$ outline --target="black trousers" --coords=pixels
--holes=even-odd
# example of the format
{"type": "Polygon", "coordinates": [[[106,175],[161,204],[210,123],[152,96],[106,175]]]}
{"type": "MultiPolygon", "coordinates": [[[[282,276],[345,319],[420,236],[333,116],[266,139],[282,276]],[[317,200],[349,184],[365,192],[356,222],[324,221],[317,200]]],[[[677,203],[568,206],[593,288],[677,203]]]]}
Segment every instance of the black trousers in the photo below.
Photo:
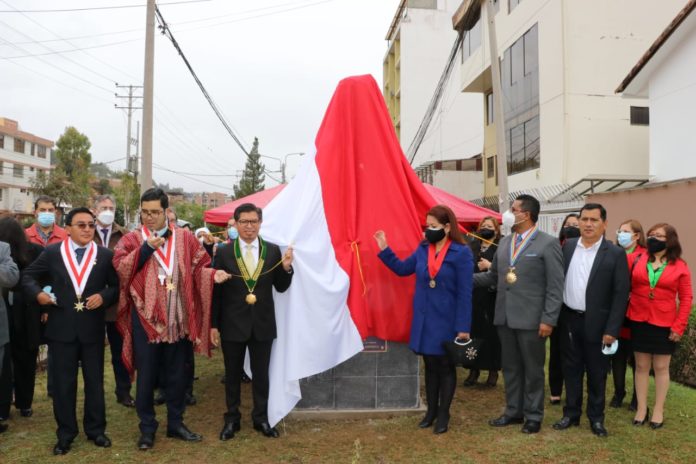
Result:
{"type": "Polygon", "coordinates": [[[566,404],[564,408],[564,415],[573,419],[579,419],[582,413],[583,387],[583,381],[585,373],[587,374],[587,388],[588,392],[587,409],[587,415],[591,422],[604,421],[605,395],[606,381],[609,365],[609,357],[601,353],[602,342],[588,341],[585,335],[585,322],[584,315],[564,307],[559,320],[559,329],[561,337],[561,347],[563,371],[566,387],[566,404]]]}
{"type": "Polygon", "coordinates": [[[116,326],[116,322],[106,321],[106,332],[110,347],[111,355],[111,359],[116,385],[115,394],[118,399],[130,394],[131,386],[130,378],[128,372],[123,363],[122,358],[123,339],[116,326]]]}
{"type": "Polygon", "coordinates": [[[239,411],[241,388],[241,380],[245,355],[248,346],[250,355],[250,364],[252,375],[252,387],[253,399],[252,420],[254,424],[268,422],[267,409],[268,405],[269,385],[268,371],[273,340],[257,341],[252,334],[252,338],[245,342],[221,341],[225,367],[225,387],[227,411],[224,415],[225,423],[240,422],[241,416],[239,411]]]}
{"type": "Polygon", "coordinates": [[[104,433],[106,425],[103,381],[104,359],[104,341],[86,344],[77,341],[65,343],[50,341],[50,348],[52,355],[52,365],[54,369],[53,402],[54,417],[58,426],[57,435],[58,439],[64,441],[72,441],[78,434],[78,429],[76,413],[76,399],[78,383],[78,365],[82,368],[85,394],[83,424],[84,432],[90,439],[104,433]]]}
{"type": "Polygon", "coordinates": [[[456,387],[456,368],[446,355],[423,355],[425,367],[425,385],[427,408],[426,416],[429,421],[437,417],[438,425],[446,425],[450,417],[450,408],[454,395],[456,387]]]}
{"type": "Polygon", "coordinates": [[[36,361],[38,353],[38,347],[30,347],[22,346],[21,342],[13,342],[5,346],[4,364],[4,368],[0,377],[0,417],[8,417],[9,415],[13,392],[15,405],[16,409],[28,409],[32,407],[35,385],[36,366],[36,361]]]}
{"type": "MultiPolygon", "coordinates": [[[[632,366],[634,385],[635,383],[635,365],[634,356],[630,339],[621,338],[619,341],[619,346],[617,351],[611,358],[611,363],[612,375],[616,397],[623,399],[626,394],[626,381],[625,381],[627,366],[632,366]]],[[[635,387],[633,395],[635,396],[635,387]]]]}
{"type": "Polygon", "coordinates": [[[563,388],[563,376],[561,356],[560,335],[558,330],[554,330],[550,336],[549,366],[548,371],[548,382],[551,396],[561,397],[563,388]]]}
{"type": "Polygon", "coordinates": [[[139,426],[141,433],[155,433],[158,427],[154,406],[154,390],[156,386],[160,367],[165,366],[166,380],[167,426],[169,430],[177,428],[182,424],[185,407],[184,397],[187,381],[186,357],[191,345],[190,341],[182,339],[175,343],[149,343],[148,338],[140,321],[136,311],[132,311],[131,315],[133,331],[132,331],[135,365],[137,372],[136,397],[136,411],[140,420],[139,426]]]}

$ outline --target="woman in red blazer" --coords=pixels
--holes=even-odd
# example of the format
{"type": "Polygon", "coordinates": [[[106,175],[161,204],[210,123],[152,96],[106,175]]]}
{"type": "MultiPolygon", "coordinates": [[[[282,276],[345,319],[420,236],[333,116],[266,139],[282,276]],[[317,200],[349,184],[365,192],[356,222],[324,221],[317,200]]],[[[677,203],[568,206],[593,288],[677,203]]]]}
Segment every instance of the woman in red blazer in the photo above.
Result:
{"type": "Polygon", "coordinates": [[[669,385],[669,367],[671,356],[686,327],[692,303],[691,275],[686,263],[680,258],[682,250],[676,230],[669,224],[662,223],[654,226],[648,231],[647,253],[637,259],[632,269],[632,288],[627,316],[631,322],[632,340],[636,363],[635,384],[638,403],[633,425],[642,425],[646,422],[649,412],[647,405],[647,393],[651,366],[655,373],[655,403],[650,425],[654,430],[662,427],[664,419],[664,405],[669,385]]]}

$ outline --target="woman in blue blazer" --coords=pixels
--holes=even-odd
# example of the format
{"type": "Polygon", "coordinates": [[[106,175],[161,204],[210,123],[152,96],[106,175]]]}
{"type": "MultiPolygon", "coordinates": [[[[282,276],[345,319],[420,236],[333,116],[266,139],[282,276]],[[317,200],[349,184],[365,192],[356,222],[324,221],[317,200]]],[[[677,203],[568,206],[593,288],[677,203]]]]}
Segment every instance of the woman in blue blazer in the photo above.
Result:
{"type": "Polygon", "coordinates": [[[473,257],[458,228],[455,215],[449,207],[437,204],[427,213],[425,234],[426,240],[422,242],[411,256],[401,261],[388,246],[385,233],[381,231],[375,232],[375,238],[380,249],[379,258],[395,273],[400,276],[416,275],[416,285],[413,304],[413,315],[409,345],[414,352],[423,356],[425,367],[425,377],[427,412],[418,427],[428,428],[437,420],[433,433],[439,434],[447,431],[450,416],[449,411],[456,386],[456,367],[445,354],[443,342],[452,340],[456,337],[460,339],[468,339],[471,325],[472,303],[473,257]]]}

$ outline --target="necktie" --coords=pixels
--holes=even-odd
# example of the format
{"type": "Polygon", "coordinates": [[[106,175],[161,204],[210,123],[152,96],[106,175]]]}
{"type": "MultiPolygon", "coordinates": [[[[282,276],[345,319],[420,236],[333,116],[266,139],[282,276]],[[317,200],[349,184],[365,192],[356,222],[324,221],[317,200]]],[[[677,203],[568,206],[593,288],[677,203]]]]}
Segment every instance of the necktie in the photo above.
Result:
{"type": "Polygon", "coordinates": [[[246,250],[244,256],[244,262],[249,274],[253,274],[256,268],[256,265],[254,256],[252,252],[252,246],[250,245],[246,245],[246,250]]]}
{"type": "Polygon", "coordinates": [[[522,242],[523,238],[521,234],[517,234],[516,236],[515,243],[515,248],[517,248],[519,247],[521,242],[522,242]]]}
{"type": "Polygon", "coordinates": [[[108,247],[109,244],[107,243],[108,233],[109,229],[107,228],[103,228],[105,229],[101,229],[103,236],[103,240],[102,238],[103,244],[103,246],[108,247]]]}
{"type": "Polygon", "coordinates": [[[76,248],[75,251],[76,256],[77,260],[77,263],[80,264],[84,255],[85,251],[85,248],[76,248]]]}

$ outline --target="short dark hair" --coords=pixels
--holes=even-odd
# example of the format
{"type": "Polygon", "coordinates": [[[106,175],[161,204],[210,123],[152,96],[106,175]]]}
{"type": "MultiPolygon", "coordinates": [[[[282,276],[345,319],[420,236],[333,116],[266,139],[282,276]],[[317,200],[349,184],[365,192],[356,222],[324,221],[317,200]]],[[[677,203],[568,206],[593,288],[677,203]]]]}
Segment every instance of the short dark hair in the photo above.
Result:
{"type": "Polygon", "coordinates": [[[34,206],[34,208],[35,212],[38,208],[38,205],[40,202],[45,203],[51,203],[55,209],[57,206],[55,199],[49,196],[45,195],[40,195],[35,201],[34,206]]]}
{"type": "Polygon", "coordinates": [[[262,221],[262,209],[251,203],[245,203],[240,205],[235,209],[233,217],[234,217],[235,221],[239,220],[241,213],[256,212],[258,215],[260,221],[262,221]]]}
{"type": "Polygon", "coordinates": [[[93,213],[89,208],[85,207],[78,207],[70,210],[66,216],[66,223],[65,221],[66,226],[70,226],[72,224],[72,220],[75,215],[80,214],[88,214],[92,217],[93,221],[95,217],[93,213]]]}
{"type": "Polygon", "coordinates": [[[579,214],[577,213],[569,213],[564,219],[562,223],[561,228],[559,232],[559,239],[562,243],[566,240],[566,236],[565,235],[564,230],[568,221],[568,219],[573,218],[579,219],[579,214]]]}
{"type": "Polygon", "coordinates": [[[520,202],[522,212],[529,212],[531,221],[536,224],[537,223],[540,211],[540,204],[538,200],[534,197],[527,194],[523,194],[516,197],[515,200],[520,202]]]}
{"type": "Polygon", "coordinates": [[[159,200],[161,206],[165,211],[169,206],[168,196],[161,188],[154,187],[145,191],[142,195],[140,199],[141,206],[143,202],[150,201],[159,200]]]}
{"type": "Polygon", "coordinates": [[[602,221],[606,221],[607,219],[607,214],[606,210],[601,204],[597,203],[588,203],[584,205],[583,205],[581,209],[580,210],[580,215],[582,215],[582,212],[586,210],[590,211],[591,210],[599,210],[602,221]]]}

